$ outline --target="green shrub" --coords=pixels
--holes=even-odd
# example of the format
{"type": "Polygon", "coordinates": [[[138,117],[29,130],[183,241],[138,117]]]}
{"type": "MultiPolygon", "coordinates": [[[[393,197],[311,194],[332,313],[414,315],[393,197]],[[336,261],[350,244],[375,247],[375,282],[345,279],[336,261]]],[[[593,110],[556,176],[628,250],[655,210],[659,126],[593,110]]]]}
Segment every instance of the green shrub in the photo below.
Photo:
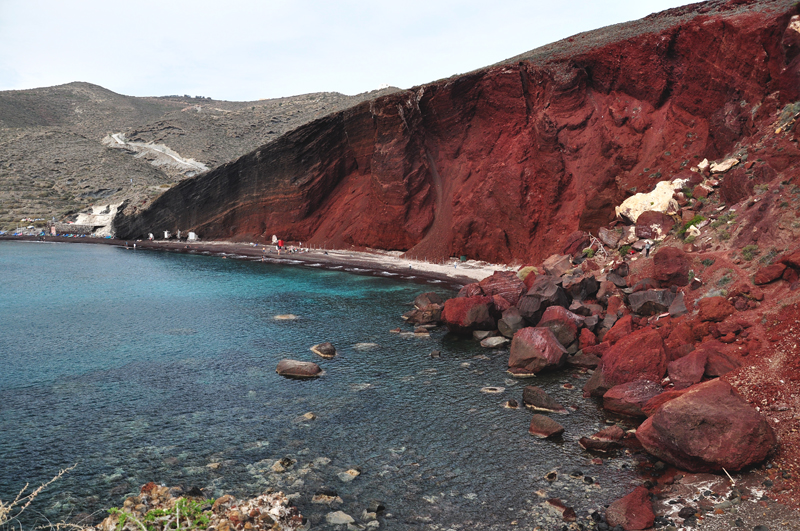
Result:
{"type": "Polygon", "coordinates": [[[711,258],[705,258],[707,259],[703,259],[701,263],[705,266],[707,267],[712,265],[715,263],[715,259],[711,258]]]}
{"type": "Polygon", "coordinates": [[[750,244],[745,246],[742,250],[742,256],[745,260],[750,261],[757,255],[760,253],[759,246],[754,244],[750,244]]]}
{"type": "Polygon", "coordinates": [[[697,214],[678,231],[678,236],[683,236],[687,231],[690,227],[698,224],[706,219],[706,218],[699,214],[697,214]]]}
{"type": "Polygon", "coordinates": [[[628,255],[631,249],[631,245],[623,245],[623,246],[619,248],[619,255],[624,256],[628,255]]]}

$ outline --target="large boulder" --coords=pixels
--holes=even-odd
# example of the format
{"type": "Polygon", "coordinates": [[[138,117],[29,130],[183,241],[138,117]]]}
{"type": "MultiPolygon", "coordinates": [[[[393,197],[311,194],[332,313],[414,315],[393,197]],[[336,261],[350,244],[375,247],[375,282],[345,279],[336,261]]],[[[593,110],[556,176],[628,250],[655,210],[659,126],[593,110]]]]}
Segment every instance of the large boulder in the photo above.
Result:
{"type": "Polygon", "coordinates": [[[283,359],[277,364],[276,372],[280,375],[288,378],[303,379],[307,379],[319,377],[322,373],[321,368],[316,363],[310,362],[305,362],[287,359],[283,359]]]}
{"type": "Polygon", "coordinates": [[[461,335],[471,335],[474,330],[494,330],[496,326],[495,320],[491,313],[493,306],[492,298],[484,296],[475,296],[471,297],[460,297],[446,300],[442,313],[442,320],[451,332],[461,335]]]}
{"type": "Polygon", "coordinates": [[[484,295],[480,284],[476,282],[477,283],[471,283],[464,286],[458,291],[457,297],[460,298],[480,296],[484,295]]]}
{"type": "Polygon", "coordinates": [[[720,471],[724,468],[729,471],[736,471],[764,460],[776,445],[776,436],[765,418],[753,408],[727,383],[717,379],[695,386],[684,394],[667,402],[662,406],[637,429],[636,436],[648,452],[664,461],[686,470],[698,472],[720,471]]]}
{"type": "Polygon", "coordinates": [[[603,340],[611,345],[615,344],[620,340],[632,333],[633,329],[633,317],[630,315],[626,315],[616,321],[610,330],[604,335],[603,340]]]}
{"type": "Polygon", "coordinates": [[[654,269],[654,278],[662,283],[663,286],[685,286],[689,284],[688,274],[690,270],[690,264],[684,252],[680,249],[676,247],[665,247],[658,250],[653,257],[654,269]]]}
{"type": "Polygon", "coordinates": [[[546,309],[551,306],[557,306],[568,307],[570,303],[568,297],[563,289],[558,283],[560,279],[553,276],[538,276],[531,286],[526,295],[520,298],[517,306],[521,314],[526,320],[532,324],[538,323],[546,309]]]}
{"type": "Polygon", "coordinates": [[[630,334],[619,341],[603,356],[601,365],[604,376],[613,386],[642,379],[660,382],[666,371],[667,361],[666,354],[661,336],[657,331],[651,328],[643,328],[630,334]]]}
{"type": "Polygon", "coordinates": [[[515,306],[518,302],[520,297],[528,291],[523,281],[512,271],[497,271],[491,275],[481,280],[479,284],[484,295],[491,297],[497,295],[509,302],[511,306],[515,306]]]}
{"type": "Polygon", "coordinates": [[[561,306],[550,306],[544,312],[537,326],[542,327],[550,328],[560,343],[565,347],[570,345],[576,340],[579,328],[583,323],[583,318],[573,313],[561,306]]]}
{"type": "Polygon", "coordinates": [[[549,328],[529,327],[519,330],[514,336],[511,344],[508,364],[510,373],[519,376],[533,375],[545,369],[560,367],[564,364],[568,355],[566,349],[562,346],[549,328]]]}
{"type": "Polygon", "coordinates": [[[568,255],[558,255],[554,254],[545,259],[542,265],[547,275],[557,277],[561,276],[573,267],[571,261],[571,257],[568,255]]]}
{"type": "Polygon", "coordinates": [[[645,417],[642,407],[650,400],[662,392],[662,388],[660,384],[649,380],[638,380],[614,386],[603,395],[603,405],[604,409],[620,414],[636,417],[645,417]]]}
{"type": "Polygon", "coordinates": [[[416,297],[414,301],[414,305],[416,308],[423,309],[427,307],[432,304],[441,305],[445,302],[440,295],[434,292],[428,292],[420,294],[416,297]]]}
{"type": "Polygon", "coordinates": [[[639,486],[626,496],[613,502],[606,511],[606,519],[609,525],[613,527],[620,526],[626,531],[635,531],[648,529],[653,526],[655,518],[649,492],[645,487],[639,486]]]}
{"type": "Polygon", "coordinates": [[[641,214],[648,211],[655,211],[669,214],[677,211],[679,207],[677,203],[673,198],[674,192],[679,191],[686,181],[678,179],[671,181],[662,181],[656,184],[655,189],[648,193],[638,193],[628,198],[619,205],[616,209],[616,213],[618,217],[624,217],[634,223],[636,222],[641,214]]]}

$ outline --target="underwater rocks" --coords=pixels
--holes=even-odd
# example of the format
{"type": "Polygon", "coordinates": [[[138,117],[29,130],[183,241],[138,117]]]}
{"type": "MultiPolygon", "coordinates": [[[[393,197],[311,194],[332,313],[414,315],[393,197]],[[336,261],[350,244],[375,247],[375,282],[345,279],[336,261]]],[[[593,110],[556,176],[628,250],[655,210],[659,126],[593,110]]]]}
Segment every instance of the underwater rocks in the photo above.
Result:
{"type": "Polygon", "coordinates": [[[310,362],[304,362],[287,359],[283,359],[277,364],[276,372],[280,375],[289,378],[305,379],[316,378],[322,374],[322,370],[316,363],[310,362]]]}
{"type": "Polygon", "coordinates": [[[310,350],[321,357],[329,359],[334,358],[337,354],[335,347],[329,342],[324,342],[310,347],[310,350]]]}

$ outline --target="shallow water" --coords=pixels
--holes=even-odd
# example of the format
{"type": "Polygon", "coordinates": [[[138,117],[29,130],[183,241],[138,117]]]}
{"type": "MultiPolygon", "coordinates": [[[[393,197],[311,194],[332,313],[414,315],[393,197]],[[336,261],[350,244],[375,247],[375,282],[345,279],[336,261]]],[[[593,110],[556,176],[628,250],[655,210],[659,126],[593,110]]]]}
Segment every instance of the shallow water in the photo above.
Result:
{"type": "Polygon", "coordinates": [[[252,496],[271,486],[290,494],[315,527],[325,528],[324,514],[341,509],[358,520],[371,499],[387,505],[383,529],[506,529],[515,521],[521,526],[559,522],[541,505],[546,497],[559,497],[581,515],[627,492],[637,481],[629,459],[619,458],[594,466],[576,440],[605,426],[603,413],[580,396],[586,376],[564,371],[523,382],[506,378],[507,350],[482,350],[475,342],[457,339],[437,330],[427,339],[388,332],[403,324],[399,317],[418,293],[433,290],[449,296],[444,288],[315,268],[269,264],[204,256],[135,251],[99,245],[4,242],[0,244],[0,361],[0,500],[10,500],[26,482],[38,484],[74,462],[78,466],[41,496],[24,521],[60,520],[77,513],[97,513],[97,519],[147,481],[205,488],[209,495],[252,496]],[[521,401],[522,388],[530,382],[543,387],[564,404],[579,406],[571,415],[554,417],[567,428],[561,441],[540,441],[527,434],[531,412],[501,407],[509,397],[521,401]],[[287,381],[273,371],[283,357],[319,362],[326,374],[316,381],[287,381]],[[333,509],[310,501],[323,485],[336,491],[343,501],[333,509]],[[323,341],[332,341],[341,354],[334,360],[318,359],[308,347],[323,341]],[[273,461],[289,456],[298,462],[283,474],[272,472],[273,461]],[[354,481],[344,483],[337,475],[353,467],[362,472],[354,481]],[[597,481],[591,485],[568,475],[577,469],[597,481]],[[552,485],[542,477],[553,468],[561,473],[552,485]],[[498,395],[480,392],[486,385],[506,388],[498,395]],[[298,315],[297,320],[275,320],[281,313],[298,315]],[[433,349],[442,351],[439,359],[428,356],[433,349]],[[301,418],[312,411],[316,420],[301,418]]]}

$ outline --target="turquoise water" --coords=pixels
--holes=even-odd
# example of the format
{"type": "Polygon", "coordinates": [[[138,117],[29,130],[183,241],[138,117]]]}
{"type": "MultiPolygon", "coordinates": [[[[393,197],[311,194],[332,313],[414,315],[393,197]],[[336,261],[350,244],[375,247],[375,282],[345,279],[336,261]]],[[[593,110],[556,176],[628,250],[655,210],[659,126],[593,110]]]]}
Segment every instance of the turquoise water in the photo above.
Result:
{"type": "Polygon", "coordinates": [[[563,372],[536,378],[536,383],[567,405],[580,406],[570,415],[556,418],[568,429],[561,441],[540,441],[527,435],[530,412],[501,407],[509,397],[520,401],[525,382],[506,379],[507,350],[487,350],[436,330],[428,339],[389,332],[404,323],[399,318],[419,292],[435,290],[452,296],[442,287],[298,266],[285,266],[196,255],[134,251],[102,245],[0,242],[0,361],[0,500],[10,500],[26,482],[36,485],[70,464],[78,466],[43,495],[25,516],[24,524],[64,519],[79,513],[94,513],[97,520],[148,481],[205,489],[209,495],[256,495],[271,486],[290,494],[315,527],[325,528],[325,513],[341,509],[359,520],[370,500],[381,500],[387,508],[383,529],[507,529],[513,520],[523,526],[555,521],[541,505],[545,497],[559,497],[583,514],[628,491],[637,480],[627,459],[614,459],[601,466],[588,464],[592,456],[577,446],[577,439],[605,426],[603,413],[579,394],[586,376],[563,372]],[[274,374],[276,363],[284,357],[319,362],[326,374],[315,381],[290,381],[274,374]],[[335,490],[343,501],[333,507],[311,503],[312,495],[323,487],[335,490]],[[341,353],[334,361],[317,358],[308,347],[330,340],[341,353]],[[271,463],[286,456],[298,461],[287,473],[273,473],[271,463]],[[362,472],[355,480],[343,483],[338,474],[353,467],[362,472]],[[593,485],[568,475],[577,469],[597,480],[593,485]],[[556,468],[560,479],[551,485],[542,476],[556,468]],[[502,394],[481,393],[483,386],[506,387],[502,394]],[[275,320],[278,314],[297,314],[297,320],[275,320]],[[318,417],[311,421],[301,418],[308,411],[318,417]],[[432,350],[441,350],[441,358],[430,358],[432,350]]]}

